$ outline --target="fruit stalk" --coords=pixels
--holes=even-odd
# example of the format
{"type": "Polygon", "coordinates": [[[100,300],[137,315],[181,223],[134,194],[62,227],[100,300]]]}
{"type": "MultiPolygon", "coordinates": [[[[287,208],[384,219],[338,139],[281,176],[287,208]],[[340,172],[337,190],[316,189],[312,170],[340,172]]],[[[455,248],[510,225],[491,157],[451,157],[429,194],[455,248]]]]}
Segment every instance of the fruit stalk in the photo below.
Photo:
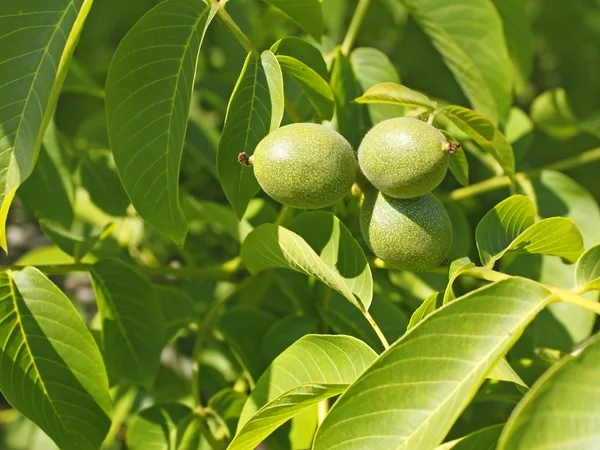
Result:
{"type": "Polygon", "coordinates": [[[353,46],[361,26],[371,2],[371,0],[359,0],[358,4],[356,8],[350,24],[343,42],[341,48],[342,53],[347,57],[353,46]]]}

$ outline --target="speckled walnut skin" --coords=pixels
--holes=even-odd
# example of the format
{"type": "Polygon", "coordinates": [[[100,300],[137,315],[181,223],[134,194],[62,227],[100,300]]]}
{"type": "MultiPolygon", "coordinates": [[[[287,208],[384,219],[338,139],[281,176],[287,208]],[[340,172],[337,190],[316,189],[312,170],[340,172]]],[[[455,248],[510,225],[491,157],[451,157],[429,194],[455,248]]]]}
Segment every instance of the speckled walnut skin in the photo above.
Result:
{"type": "Polygon", "coordinates": [[[272,132],[259,143],[252,158],[255,176],[263,190],[271,197],[282,204],[303,209],[316,209],[330,206],[343,198],[350,190],[355,180],[357,168],[356,156],[350,144],[339,133],[322,125],[310,123],[297,123],[282,127],[272,132]]]}
{"type": "Polygon", "coordinates": [[[395,199],[371,189],[366,192],[361,211],[360,223],[363,235],[367,243],[375,255],[385,262],[388,266],[415,272],[428,270],[440,266],[446,257],[452,243],[453,233],[451,221],[445,209],[441,203],[433,194],[429,193],[414,199],[395,199]]]}
{"type": "Polygon", "coordinates": [[[425,122],[413,118],[403,117],[390,119],[379,123],[367,133],[362,142],[358,151],[358,158],[359,164],[366,178],[379,190],[387,195],[397,198],[414,198],[429,192],[439,185],[446,175],[449,160],[448,145],[445,137],[439,130],[425,122]]]}

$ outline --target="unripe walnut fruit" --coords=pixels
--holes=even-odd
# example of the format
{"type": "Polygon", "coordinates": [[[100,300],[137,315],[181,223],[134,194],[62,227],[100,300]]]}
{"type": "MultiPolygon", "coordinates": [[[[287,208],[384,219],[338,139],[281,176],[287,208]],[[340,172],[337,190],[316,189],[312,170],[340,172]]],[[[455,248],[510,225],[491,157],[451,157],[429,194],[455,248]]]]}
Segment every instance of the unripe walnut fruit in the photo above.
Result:
{"type": "Polygon", "coordinates": [[[358,161],[364,175],[378,190],[389,196],[397,198],[414,198],[429,192],[439,185],[444,178],[448,169],[449,153],[449,145],[443,134],[430,124],[413,118],[401,117],[386,120],[378,124],[369,131],[364,138],[358,150],[358,161]]]}
{"type": "Polygon", "coordinates": [[[282,127],[272,132],[259,143],[252,157],[252,163],[255,175],[262,189],[271,197],[282,204],[302,209],[315,209],[330,206],[343,198],[350,190],[355,180],[357,165],[355,154],[350,144],[339,133],[322,125],[311,123],[297,123],[282,127]]]}
{"type": "Polygon", "coordinates": [[[388,266],[410,271],[425,271],[439,266],[444,262],[452,243],[453,233],[451,221],[445,209],[439,200],[431,193],[412,199],[399,199],[387,196],[373,189],[368,189],[365,193],[360,219],[361,230],[368,245],[376,256],[385,262],[388,266]]]}

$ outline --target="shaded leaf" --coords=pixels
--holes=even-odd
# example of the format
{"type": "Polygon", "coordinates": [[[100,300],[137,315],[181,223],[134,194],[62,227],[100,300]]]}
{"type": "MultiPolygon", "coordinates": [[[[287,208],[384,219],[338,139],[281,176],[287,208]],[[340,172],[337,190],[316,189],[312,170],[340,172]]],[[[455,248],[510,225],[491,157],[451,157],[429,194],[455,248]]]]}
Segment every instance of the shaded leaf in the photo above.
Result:
{"type": "Polygon", "coordinates": [[[227,233],[233,237],[237,242],[241,242],[253,228],[251,224],[244,218],[238,220],[236,214],[229,206],[209,201],[200,201],[189,195],[182,197],[182,206],[184,210],[186,218],[190,224],[190,231],[192,233],[196,222],[207,222],[227,233]]]}
{"type": "Polygon", "coordinates": [[[180,330],[186,327],[198,319],[198,316],[193,299],[183,290],[168,286],[160,285],[156,285],[154,288],[159,300],[161,307],[165,331],[165,342],[171,341],[177,334],[180,330]]]}
{"type": "Polygon", "coordinates": [[[261,54],[261,63],[265,73],[269,90],[271,102],[271,122],[269,131],[271,132],[279,128],[283,119],[284,111],[284,94],[283,75],[279,61],[271,51],[267,50],[261,54]]]}
{"type": "Polygon", "coordinates": [[[0,74],[0,180],[0,247],[7,251],[5,224],[8,211],[18,187],[33,171],[45,130],[49,123],[73,52],[84,22],[92,4],[91,0],[58,0],[51,2],[4,2],[0,8],[0,27],[3,31],[0,37],[0,63],[2,67],[0,74]]]}
{"type": "Polygon", "coordinates": [[[551,367],[534,385],[515,409],[504,429],[497,450],[515,450],[535,448],[562,448],[595,449],[600,443],[598,432],[600,424],[600,392],[598,388],[598,368],[600,364],[600,340],[597,336],[580,354],[574,357],[569,355],[551,367]]]}
{"type": "Polygon", "coordinates": [[[227,449],[232,450],[254,448],[266,437],[281,425],[305,408],[340,393],[376,359],[376,353],[365,344],[354,338],[342,336],[308,335],[296,342],[276,358],[254,388],[244,407],[235,438],[227,449]]]}
{"type": "Polygon", "coordinates": [[[238,218],[242,217],[250,201],[260,189],[252,170],[239,164],[238,159],[239,153],[244,152],[250,157],[259,143],[268,133],[271,122],[270,93],[264,69],[255,56],[251,53],[248,55],[235,88],[230,99],[224,127],[217,154],[217,168],[221,185],[238,218]]]}
{"type": "Polygon", "coordinates": [[[131,450],[175,450],[183,434],[193,415],[192,410],[187,406],[177,403],[166,403],[151,406],[138,412],[131,421],[127,430],[127,448],[131,450]]]}
{"type": "Polygon", "coordinates": [[[67,450],[94,450],[98,449],[110,427],[111,403],[108,387],[108,379],[100,352],[91,334],[71,302],[55,285],[36,269],[30,267],[18,272],[0,273],[0,374],[0,389],[3,395],[12,406],[39,426],[61,448],[67,450]]]}
{"type": "Polygon", "coordinates": [[[329,76],[327,65],[320,50],[316,47],[305,40],[295,37],[286,37],[276,42],[271,48],[271,51],[278,56],[288,56],[301,62],[317,73],[322,79],[327,80],[329,76]]]}
{"type": "Polygon", "coordinates": [[[440,113],[444,115],[455,125],[472,139],[484,150],[491,155],[500,165],[508,177],[513,179],[515,174],[515,166],[514,153],[510,144],[498,129],[485,117],[469,109],[454,105],[441,107],[440,113]]]}
{"type": "Polygon", "coordinates": [[[442,56],[446,64],[453,73],[466,96],[475,109],[485,116],[494,124],[505,118],[511,105],[512,69],[504,37],[501,19],[492,3],[486,0],[403,0],[406,6],[442,56]],[[466,18],[476,18],[476,20],[466,20],[466,18]]]}
{"type": "Polygon", "coordinates": [[[560,89],[549,90],[544,92],[534,99],[531,105],[530,115],[537,126],[554,139],[569,139],[579,134],[581,130],[578,121],[573,112],[569,103],[565,89],[560,89]]]}
{"type": "Polygon", "coordinates": [[[234,435],[239,418],[240,417],[245,403],[247,399],[246,395],[233,389],[227,388],[216,393],[208,402],[208,407],[215,411],[224,422],[227,425],[230,437],[234,435]]]}
{"type": "Polygon", "coordinates": [[[160,357],[164,343],[164,325],[159,300],[147,279],[137,273],[134,269],[117,259],[106,259],[96,263],[91,270],[91,274],[101,319],[102,327],[101,339],[104,359],[109,373],[143,386],[149,390],[152,386],[160,361],[160,357]]]}
{"type": "Polygon", "coordinates": [[[179,172],[196,69],[200,48],[207,28],[216,13],[216,6],[211,9],[202,2],[191,0],[166,0],[150,10],[137,22],[120,43],[110,65],[106,86],[106,104],[109,138],[116,165],[125,189],[138,213],[152,226],[180,245],[185,241],[187,225],[179,203],[179,172]]]}
{"type": "Polygon", "coordinates": [[[524,279],[509,279],[472,292],[442,307],[408,332],[363,373],[342,395],[330,411],[317,433],[314,446],[315,450],[335,448],[355,448],[358,443],[365,448],[394,448],[415,449],[432,448],[439,444],[482,383],[491,368],[508,350],[529,323],[553,298],[548,290],[534,282],[524,279]],[[390,429],[389,423],[396,424],[390,429]]]}
{"type": "Polygon", "coordinates": [[[51,239],[54,244],[66,253],[72,256],[76,262],[80,261],[86,256],[88,252],[92,250],[96,243],[106,238],[112,232],[113,224],[108,224],[101,230],[83,235],[80,233],[75,233],[54,222],[42,218],[39,223],[44,234],[51,239]]]}
{"type": "Polygon", "coordinates": [[[597,245],[587,250],[584,254],[582,254],[577,263],[576,270],[576,278],[577,284],[580,290],[600,290],[600,245],[597,245]]]}
{"type": "Polygon", "coordinates": [[[441,445],[436,448],[436,450],[495,450],[504,424],[498,424],[475,431],[468,435],[450,442],[441,445]]]}
{"type": "Polygon", "coordinates": [[[263,359],[269,363],[273,361],[279,354],[299,339],[308,334],[314,334],[318,332],[318,322],[316,318],[305,316],[288,316],[277,321],[269,328],[262,341],[261,352],[263,359]]]}
{"type": "Polygon", "coordinates": [[[91,152],[82,157],[80,167],[81,185],[88,191],[91,201],[102,210],[112,216],[119,217],[126,216],[130,201],[124,189],[115,167],[113,159],[111,154],[92,154],[91,152]]]}
{"type": "Polygon", "coordinates": [[[289,17],[316,40],[320,42],[323,31],[324,23],[322,8],[320,0],[264,0],[268,3],[280,10],[289,17]]]}

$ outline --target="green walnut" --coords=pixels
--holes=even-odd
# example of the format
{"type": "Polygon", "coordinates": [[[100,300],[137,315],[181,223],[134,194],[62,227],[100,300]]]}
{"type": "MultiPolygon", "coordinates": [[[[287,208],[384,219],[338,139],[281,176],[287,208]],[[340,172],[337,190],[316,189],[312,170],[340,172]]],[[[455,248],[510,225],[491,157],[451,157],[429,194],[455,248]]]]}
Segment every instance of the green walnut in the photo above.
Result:
{"type": "Polygon", "coordinates": [[[457,149],[449,143],[441,132],[428,123],[412,118],[404,117],[390,119],[379,123],[368,132],[362,142],[358,151],[358,158],[359,164],[366,178],[380,191],[389,196],[397,198],[414,198],[431,191],[442,182],[448,169],[449,155],[457,149]]]}
{"type": "Polygon", "coordinates": [[[360,222],[362,233],[368,245],[376,256],[385,262],[388,266],[410,271],[425,271],[439,266],[444,262],[452,243],[453,233],[451,221],[445,209],[441,203],[433,194],[429,193],[413,199],[400,199],[387,196],[373,189],[366,191],[361,211],[360,222]]]}
{"type": "Polygon", "coordinates": [[[350,144],[339,133],[322,125],[311,123],[297,123],[282,127],[272,132],[260,142],[250,160],[256,177],[263,190],[271,197],[282,204],[303,209],[316,209],[330,206],[343,198],[350,190],[355,180],[357,165],[355,154],[350,144]]]}

